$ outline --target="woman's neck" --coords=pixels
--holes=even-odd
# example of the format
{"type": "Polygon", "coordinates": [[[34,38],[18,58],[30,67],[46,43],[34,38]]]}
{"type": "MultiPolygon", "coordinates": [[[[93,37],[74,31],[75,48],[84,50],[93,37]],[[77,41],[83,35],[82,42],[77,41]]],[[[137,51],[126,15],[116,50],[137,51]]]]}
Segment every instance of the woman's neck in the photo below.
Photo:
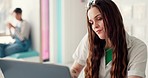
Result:
{"type": "Polygon", "coordinates": [[[105,48],[111,48],[112,45],[110,39],[106,39],[106,43],[105,48]]]}

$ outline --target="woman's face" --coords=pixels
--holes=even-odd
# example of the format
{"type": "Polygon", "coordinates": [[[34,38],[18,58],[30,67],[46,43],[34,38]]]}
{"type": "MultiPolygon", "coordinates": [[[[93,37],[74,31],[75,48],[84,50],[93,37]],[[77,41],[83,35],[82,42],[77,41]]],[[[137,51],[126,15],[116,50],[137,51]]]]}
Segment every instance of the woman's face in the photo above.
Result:
{"type": "Polygon", "coordinates": [[[106,37],[106,35],[104,34],[106,34],[104,26],[103,18],[101,13],[100,12],[96,7],[91,7],[93,8],[89,9],[88,13],[88,17],[89,23],[90,23],[93,30],[99,37],[101,39],[105,39],[106,37]]]}

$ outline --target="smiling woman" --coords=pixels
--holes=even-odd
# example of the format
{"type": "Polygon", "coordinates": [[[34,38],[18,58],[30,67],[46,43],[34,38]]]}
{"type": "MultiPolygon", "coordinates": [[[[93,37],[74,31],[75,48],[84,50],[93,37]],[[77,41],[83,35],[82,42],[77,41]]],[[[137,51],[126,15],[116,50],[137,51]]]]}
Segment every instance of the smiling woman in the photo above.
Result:
{"type": "Polygon", "coordinates": [[[86,12],[87,16],[87,24],[88,32],[82,40],[78,46],[75,53],[74,52],[73,57],[75,61],[72,66],[71,69],[71,73],[73,78],[78,77],[79,74],[84,67],[85,77],[86,78],[135,78],[145,78],[145,71],[147,60],[147,48],[146,44],[142,41],[132,36],[131,36],[125,31],[122,16],[116,4],[111,0],[95,0],[90,2],[86,12]]]}
{"type": "Polygon", "coordinates": [[[93,7],[89,12],[88,10],[88,15],[89,21],[92,26],[92,28],[100,38],[101,39],[105,39],[106,35],[105,36],[105,31],[103,19],[102,14],[101,15],[100,11],[98,11],[96,7],[93,7]]]}

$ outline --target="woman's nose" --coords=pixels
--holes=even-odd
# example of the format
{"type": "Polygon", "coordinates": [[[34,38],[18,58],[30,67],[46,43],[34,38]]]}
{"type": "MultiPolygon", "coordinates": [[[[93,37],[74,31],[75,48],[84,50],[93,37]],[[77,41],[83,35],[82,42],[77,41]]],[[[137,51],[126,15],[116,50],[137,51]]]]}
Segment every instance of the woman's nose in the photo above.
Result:
{"type": "Polygon", "coordinates": [[[96,22],[94,22],[94,27],[97,28],[99,27],[99,24],[96,22]]]}

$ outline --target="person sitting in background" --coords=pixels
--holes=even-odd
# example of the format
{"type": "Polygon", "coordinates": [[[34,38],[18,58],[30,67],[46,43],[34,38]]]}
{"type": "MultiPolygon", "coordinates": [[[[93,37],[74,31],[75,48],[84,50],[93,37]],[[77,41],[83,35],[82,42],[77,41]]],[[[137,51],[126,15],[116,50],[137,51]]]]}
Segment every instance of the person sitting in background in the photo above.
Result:
{"type": "Polygon", "coordinates": [[[86,78],[145,78],[145,73],[147,58],[147,48],[146,44],[142,41],[132,36],[131,36],[125,31],[122,17],[120,12],[118,8],[115,3],[111,0],[96,0],[91,2],[90,1],[87,11],[86,15],[87,13],[88,32],[81,41],[76,51],[73,55],[74,60],[75,60],[71,68],[71,72],[72,78],[77,78],[84,67],[85,77],[86,78]]]}
{"type": "Polygon", "coordinates": [[[30,44],[31,46],[29,35],[30,37],[30,26],[27,21],[26,22],[23,18],[22,20],[22,9],[20,8],[15,8],[12,14],[15,18],[17,20],[17,24],[15,25],[13,25],[13,24],[9,22],[7,25],[10,31],[10,34],[13,39],[15,39],[15,42],[7,44],[0,44],[0,57],[3,57],[14,54],[15,53],[28,51],[29,47],[30,49],[30,44]],[[11,32],[14,31],[14,33],[11,32]]]}

